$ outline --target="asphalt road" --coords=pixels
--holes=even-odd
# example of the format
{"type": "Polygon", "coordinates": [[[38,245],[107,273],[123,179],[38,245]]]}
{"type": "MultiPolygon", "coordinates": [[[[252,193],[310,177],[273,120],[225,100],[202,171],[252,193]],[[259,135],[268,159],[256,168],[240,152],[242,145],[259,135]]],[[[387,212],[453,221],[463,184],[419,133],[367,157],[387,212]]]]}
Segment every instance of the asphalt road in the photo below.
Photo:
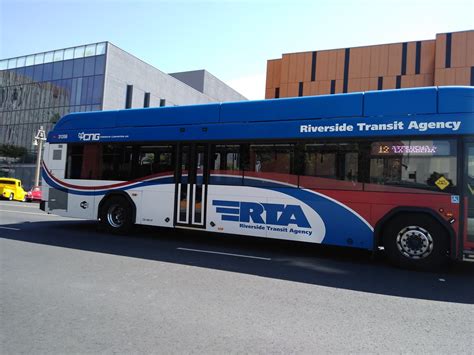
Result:
{"type": "Polygon", "coordinates": [[[178,230],[140,228],[131,236],[114,236],[98,231],[95,222],[68,219],[44,214],[35,204],[0,201],[0,325],[2,354],[125,353],[319,353],[409,353],[472,354],[474,347],[474,265],[458,263],[443,273],[426,273],[400,270],[388,266],[383,257],[373,258],[366,252],[260,239],[222,236],[178,230]]]}

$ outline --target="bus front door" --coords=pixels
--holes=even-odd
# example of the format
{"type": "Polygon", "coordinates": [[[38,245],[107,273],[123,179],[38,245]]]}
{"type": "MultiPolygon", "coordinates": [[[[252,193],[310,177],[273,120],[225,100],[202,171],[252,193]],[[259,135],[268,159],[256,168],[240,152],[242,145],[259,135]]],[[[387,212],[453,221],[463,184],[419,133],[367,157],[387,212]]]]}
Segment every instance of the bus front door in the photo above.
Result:
{"type": "Polygon", "coordinates": [[[196,228],[204,228],[206,215],[206,203],[208,171],[208,145],[204,144],[181,144],[178,148],[177,181],[175,193],[176,198],[175,209],[175,226],[191,227],[196,228]]]}
{"type": "Polygon", "coordinates": [[[465,144],[465,159],[466,164],[465,173],[465,189],[467,204],[467,238],[464,243],[466,247],[474,248],[474,141],[469,140],[465,144]]]}

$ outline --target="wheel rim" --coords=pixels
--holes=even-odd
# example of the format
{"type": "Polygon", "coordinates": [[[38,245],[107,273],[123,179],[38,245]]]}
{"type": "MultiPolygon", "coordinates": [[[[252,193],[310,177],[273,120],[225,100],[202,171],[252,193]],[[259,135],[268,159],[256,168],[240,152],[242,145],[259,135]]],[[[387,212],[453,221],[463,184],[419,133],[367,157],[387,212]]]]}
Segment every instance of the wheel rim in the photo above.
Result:
{"type": "Polygon", "coordinates": [[[10,194],[9,199],[11,202],[13,199],[14,195],[12,194],[10,194]]]}
{"type": "Polygon", "coordinates": [[[425,258],[431,254],[433,249],[433,239],[430,233],[425,229],[419,226],[407,226],[401,230],[398,234],[396,239],[398,250],[406,257],[413,259],[421,259],[425,258]]]}
{"type": "Polygon", "coordinates": [[[107,214],[107,220],[109,224],[110,225],[115,228],[119,228],[123,226],[125,221],[125,209],[119,205],[113,205],[109,207],[107,214]]]}

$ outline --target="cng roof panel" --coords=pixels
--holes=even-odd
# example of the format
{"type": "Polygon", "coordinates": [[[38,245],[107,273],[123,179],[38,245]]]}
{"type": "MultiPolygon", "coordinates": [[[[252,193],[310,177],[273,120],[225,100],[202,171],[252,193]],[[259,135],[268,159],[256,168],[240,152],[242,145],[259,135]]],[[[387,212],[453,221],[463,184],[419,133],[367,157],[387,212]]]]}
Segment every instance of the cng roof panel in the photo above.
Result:
{"type": "Polygon", "coordinates": [[[404,90],[390,90],[367,92],[364,95],[364,116],[370,117],[373,116],[387,116],[404,115],[437,114],[437,90],[436,86],[431,88],[420,88],[404,90]]]}
{"type": "Polygon", "coordinates": [[[440,113],[461,113],[474,112],[473,106],[474,88],[470,87],[446,87],[436,88],[427,88],[391,90],[361,93],[324,96],[278,99],[267,100],[183,106],[80,113],[74,113],[64,116],[55,126],[54,131],[103,128],[169,126],[258,122],[281,121],[360,117],[397,116],[426,115],[440,113]]]}
{"type": "Polygon", "coordinates": [[[355,93],[353,94],[345,94],[292,98],[273,99],[269,100],[226,103],[222,103],[221,109],[220,122],[224,123],[239,122],[272,121],[311,119],[362,116],[363,93],[355,93]]]}

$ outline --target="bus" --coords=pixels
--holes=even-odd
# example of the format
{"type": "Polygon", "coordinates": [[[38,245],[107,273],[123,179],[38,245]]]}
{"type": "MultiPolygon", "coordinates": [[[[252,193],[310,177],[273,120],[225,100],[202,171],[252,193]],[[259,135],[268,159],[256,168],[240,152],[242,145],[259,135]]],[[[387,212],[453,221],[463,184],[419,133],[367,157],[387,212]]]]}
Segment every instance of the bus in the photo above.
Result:
{"type": "Polygon", "coordinates": [[[134,224],[202,230],[210,232],[325,244],[377,251],[383,249],[390,261],[402,267],[424,269],[437,268],[449,259],[474,261],[474,87],[429,87],[344,94],[185,106],[74,113],[64,116],[48,135],[42,166],[44,194],[40,209],[56,215],[98,220],[109,232],[126,233],[134,224]]]}

